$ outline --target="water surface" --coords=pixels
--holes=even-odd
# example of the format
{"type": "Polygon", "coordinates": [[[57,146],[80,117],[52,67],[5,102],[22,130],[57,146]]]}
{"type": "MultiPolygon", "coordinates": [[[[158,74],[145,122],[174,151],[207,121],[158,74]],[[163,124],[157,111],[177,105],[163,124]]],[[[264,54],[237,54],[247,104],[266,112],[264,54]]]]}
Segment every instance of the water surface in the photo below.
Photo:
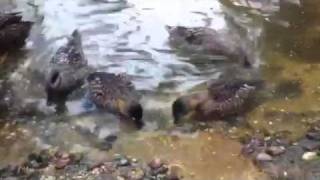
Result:
{"type": "MultiPolygon", "coordinates": [[[[261,179],[264,175],[254,167],[252,163],[241,156],[239,139],[249,134],[262,133],[266,135],[283,134],[293,139],[300,137],[311,125],[319,120],[319,65],[310,56],[306,56],[290,46],[291,42],[307,39],[304,32],[296,28],[301,15],[287,17],[279,12],[280,3],[276,1],[261,5],[255,1],[245,1],[175,0],[136,0],[103,2],[96,0],[48,0],[28,2],[20,0],[12,3],[7,2],[5,7],[23,11],[24,18],[36,21],[24,51],[16,58],[12,55],[5,55],[3,59],[15,59],[18,63],[10,63],[3,74],[12,84],[12,90],[17,104],[26,104],[26,111],[29,115],[14,119],[4,118],[12,123],[4,123],[1,127],[0,164],[18,163],[32,151],[49,147],[57,147],[71,151],[87,152],[92,159],[100,159],[115,153],[123,153],[147,160],[155,156],[166,159],[177,166],[187,179],[204,180],[215,179],[236,180],[261,179]],[[174,99],[180,95],[203,88],[206,80],[215,79],[227,69],[237,76],[238,68],[230,70],[231,64],[211,59],[190,57],[180,55],[168,45],[167,25],[179,25],[192,27],[201,26],[209,27],[221,31],[230,29],[235,33],[242,33],[244,39],[248,41],[256,61],[254,68],[266,82],[267,87],[264,93],[256,98],[263,100],[261,104],[243,118],[248,124],[244,126],[238,126],[220,121],[209,123],[210,130],[192,130],[186,125],[180,129],[173,127],[170,109],[174,99]],[[43,76],[48,68],[48,63],[54,52],[74,29],[79,29],[83,37],[84,50],[90,65],[98,71],[121,73],[125,72],[131,77],[136,87],[143,95],[142,101],[145,111],[146,128],[138,132],[131,124],[120,122],[110,115],[83,114],[84,110],[81,105],[83,100],[81,96],[74,95],[68,103],[68,113],[56,116],[53,108],[46,107],[43,83],[43,76]],[[103,138],[115,134],[119,136],[112,150],[108,154],[102,142],[103,138]],[[295,36],[277,34],[282,31],[295,33],[295,36]],[[38,112],[28,111],[29,107],[35,108],[38,112]]],[[[296,11],[297,5],[293,3],[292,8],[296,11]]],[[[312,21],[310,27],[317,23],[312,21]]],[[[310,52],[317,51],[311,48],[310,52]]]]}

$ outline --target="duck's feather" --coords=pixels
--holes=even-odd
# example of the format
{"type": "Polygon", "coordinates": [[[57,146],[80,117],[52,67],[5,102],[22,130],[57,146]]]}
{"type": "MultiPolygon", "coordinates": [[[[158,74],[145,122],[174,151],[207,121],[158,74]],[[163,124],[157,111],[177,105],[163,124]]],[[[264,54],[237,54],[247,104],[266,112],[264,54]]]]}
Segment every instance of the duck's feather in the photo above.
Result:
{"type": "Polygon", "coordinates": [[[63,46],[59,48],[51,60],[51,63],[61,65],[69,65],[73,67],[80,67],[85,66],[87,65],[87,61],[84,55],[84,53],[82,47],[82,42],[80,33],[76,30],[75,30],[70,38],[68,38],[68,42],[63,46]]]}
{"type": "Polygon", "coordinates": [[[122,101],[129,101],[132,99],[139,99],[139,96],[135,93],[135,89],[131,81],[123,75],[118,75],[110,73],[100,72],[97,72],[90,74],[87,79],[87,80],[89,84],[89,92],[91,100],[95,103],[96,106],[109,109],[114,109],[116,105],[122,101]]]}

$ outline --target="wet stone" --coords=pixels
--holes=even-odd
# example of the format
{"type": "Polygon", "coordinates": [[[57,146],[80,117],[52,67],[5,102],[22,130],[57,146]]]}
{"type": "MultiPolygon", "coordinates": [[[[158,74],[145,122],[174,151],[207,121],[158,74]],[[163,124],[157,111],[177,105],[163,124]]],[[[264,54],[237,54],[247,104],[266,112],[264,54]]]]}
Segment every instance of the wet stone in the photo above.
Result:
{"type": "Polygon", "coordinates": [[[130,165],[130,163],[128,159],[124,158],[123,158],[119,161],[119,165],[122,166],[126,166],[130,165]]]}
{"type": "Polygon", "coordinates": [[[256,157],[256,161],[259,161],[257,162],[262,161],[272,161],[273,159],[271,156],[265,153],[259,153],[256,157]]]}
{"type": "Polygon", "coordinates": [[[320,148],[320,142],[316,141],[313,141],[308,139],[304,139],[300,141],[299,144],[301,146],[305,149],[309,151],[312,151],[320,148]]]}
{"type": "Polygon", "coordinates": [[[286,151],[285,147],[281,146],[271,146],[266,149],[266,153],[272,156],[277,156],[284,153],[286,151]]]}
{"type": "Polygon", "coordinates": [[[145,175],[143,170],[139,168],[138,168],[136,169],[135,169],[131,171],[129,177],[131,178],[129,179],[136,180],[142,180],[144,178],[144,174],[145,175]]]}
{"type": "Polygon", "coordinates": [[[57,153],[55,156],[55,160],[54,158],[55,164],[55,168],[58,169],[62,169],[64,168],[72,162],[71,156],[69,154],[65,153],[57,153]]]}
{"type": "Polygon", "coordinates": [[[306,152],[302,155],[302,159],[308,161],[316,159],[318,156],[316,152],[306,152]]]}
{"type": "Polygon", "coordinates": [[[311,140],[315,140],[320,141],[320,132],[314,132],[316,131],[312,132],[308,132],[306,135],[307,138],[311,140]]]}
{"type": "Polygon", "coordinates": [[[157,158],[153,159],[149,164],[149,167],[153,169],[157,169],[164,165],[164,164],[161,159],[157,158]]]}

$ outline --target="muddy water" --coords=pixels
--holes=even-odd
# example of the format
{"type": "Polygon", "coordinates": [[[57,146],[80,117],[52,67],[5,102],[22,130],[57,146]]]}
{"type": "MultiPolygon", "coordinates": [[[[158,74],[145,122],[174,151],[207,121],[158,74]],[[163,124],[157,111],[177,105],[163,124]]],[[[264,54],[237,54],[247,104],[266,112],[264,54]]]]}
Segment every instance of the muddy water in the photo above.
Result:
{"type": "MultiPolygon", "coordinates": [[[[275,27],[282,29],[295,20],[277,14],[280,4],[269,0],[270,4],[258,4],[254,1],[235,1],[187,0],[137,0],[119,1],[77,0],[71,1],[55,0],[31,1],[19,0],[4,2],[0,8],[22,10],[25,18],[36,22],[24,51],[18,55],[5,55],[2,59],[16,60],[7,65],[7,60],[3,60],[6,65],[5,77],[12,83],[12,90],[16,104],[24,104],[28,115],[13,119],[4,118],[11,123],[3,123],[0,128],[0,164],[17,163],[31,152],[42,148],[57,147],[71,151],[86,152],[93,159],[105,158],[114,153],[123,153],[147,160],[155,156],[169,160],[187,179],[204,180],[214,179],[237,180],[263,179],[264,175],[255,168],[253,164],[239,155],[241,146],[237,139],[251,133],[282,134],[294,139],[300,137],[311,125],[319,120],[320,83],[318,65],[315,61],[299,55],[290,47],[282,48],[291,36],[279,35],[273,31],[275,27]],[[222,122],[210,123],[211,130],[191,130],[189,123],[177,130],[172,123],[170,108],[172,101],[179,95],[198,89],[203,89],[203,83],[207,80],[216,78],[231,64],[211,59],[199,58],[199,59],[181,56],[169,47],[167,43],[168,34],[165,25],[204,26],[219,30],[232,29],[239,33],[246,32],[244,38],[249,41],[250,47],[255,53],[256,57],[255,69],[260,71],[267,84],[267,90],[258,99],[265,100],[244,118],[248,125],[239,127],[222,122]],[[43,80],[50,58],[56,49],[75,28],[79,29],[83,37],[84,50],[90,65],[98,71],[102,71],[119,73],[124,72],[131,76],[136,87],[144,94],[142,102],[146,112],[144,118],[147,126],[139,132],[129,124],[117,121],[115,117],[108,115],[84,114],[82,95],[74,95],[68,103],[68,112],[64,115],[55,115],[53,108],[46,107],[43,80]],[[119,137],[110,152],[105,151],[108,147],[102,143],[104,138],[114,134],[119,137]],[[37,113],[27,111],[30,107],[35,108],[37,113]]],[[[304,39],[304,34],[300,33],[295,36],[297,40],[304,39]]],[[[298,30],[288,28],[282,31],[298,33],[298,30]]],[[[316,22],[311,22],[313,28],[316,22]]]]}

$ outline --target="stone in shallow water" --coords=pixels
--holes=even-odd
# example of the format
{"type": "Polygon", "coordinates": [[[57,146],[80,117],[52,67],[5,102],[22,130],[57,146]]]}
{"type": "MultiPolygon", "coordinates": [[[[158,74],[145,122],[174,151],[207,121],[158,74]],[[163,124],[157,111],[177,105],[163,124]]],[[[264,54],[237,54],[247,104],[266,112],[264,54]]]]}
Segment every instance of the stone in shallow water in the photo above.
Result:
{"type": "Polygon", "coordinates": [[[272,156],[277,156],[284,153],[286,149],[284,148],[286,147],[280,146],[271,146],[266,149],[267,154],[271,155],[272,156]]]}
{"type": "Polygon", "coordinates": [[[309,151],[312,151],[320,148],[320,142],[318,141],[313,141],[308,139],[304,139],[300,141],[299,144],[301,146],[305,149],[309,151]]]}
{"type": "Polygon", "coordinates": [[[308,139],[313,140],[318,140],[319,142],[320,138],[320,132],[308,132],[306,136],[308,139]]]}
{"type": "Polygon", "coordinates": [[[149,167],[153,169],[158,169],[159,168],[164,164],[161,159],[157,158],[154,159],[149,163],[149,167]]]}
{"type": "Polygon", "coordinates": [[[256,156],[256,160],[259,161],[272,161],[273,159],[271,156],[265,153],[260,153],[256,156]]]}
{"type": "Polygon", "coordinates": [[[317,157],[317,153],[315,152],[305,152],[302,157],[302,159],[307,161],[316,159],[317,157]]]}

